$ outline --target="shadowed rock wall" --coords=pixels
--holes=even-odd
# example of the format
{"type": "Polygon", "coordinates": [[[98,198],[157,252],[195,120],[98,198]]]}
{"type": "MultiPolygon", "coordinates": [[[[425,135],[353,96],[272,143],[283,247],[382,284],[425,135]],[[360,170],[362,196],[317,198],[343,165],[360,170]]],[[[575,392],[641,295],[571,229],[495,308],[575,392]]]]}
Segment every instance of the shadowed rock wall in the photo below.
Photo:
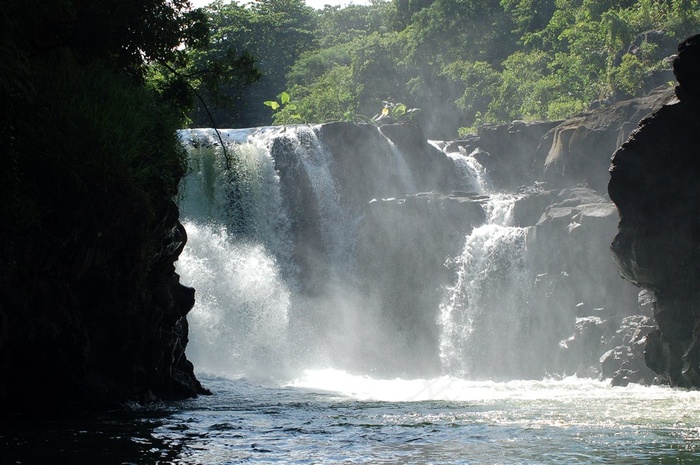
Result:
{"type": "MultiPolygon", "coordinates": [[[[13,249],[3,256],[22,256],[35,266],[29,269],[5,263],[0,309],[0,411],[71,411],[120,408],[130,402],[146,403],[158,399],[182,399],[207,392],[195,378],[192,365],[184,355],[188,333],[186,315],[194,303],[194,290],[181,285],[173,265],[186,243],[186,234],[178,219],[178,208],[172,201],[163,198],[155,214],[154,229],[147,243],[134,243],[129,229],[137,227],[128,221],[118,226],[98,223],[100,233],[90,235],[66,219],[52,231],[34,231],[30,240],[13,242],[13,249]],[[55,236],[64,226],[70,234],[55,236]]],[[[141,216],[134,211],[135,221],[142,221],[141,216]]]]}
{"type": "Polygon", "coordinates": [[[659,328],[647,337],[645,352],[646,364],[671,385],[700,387],[700,245],[700,36],[694,36],[679,45],[679,52],[674,62],[674,72],[679,84],[676,88],[676,99],[647,118],[614,155],[608,191],[620,212],[619,230],[612,247],[621,275],[637,286],[653,291],[656,298],[653,313],[659,328]]]}

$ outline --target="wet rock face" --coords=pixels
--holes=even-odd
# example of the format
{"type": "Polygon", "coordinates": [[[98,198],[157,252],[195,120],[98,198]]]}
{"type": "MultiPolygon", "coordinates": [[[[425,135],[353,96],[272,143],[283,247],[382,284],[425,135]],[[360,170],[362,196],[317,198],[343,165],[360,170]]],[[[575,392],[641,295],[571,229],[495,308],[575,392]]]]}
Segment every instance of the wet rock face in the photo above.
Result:
{"type": "Polygon", "coordinates": [[[377,302],[388,322],[387,327],[410,332],[406,342],[381,369],[396,376],[439,376],[438,342],[439,336],[438,324],[439,309],[443,296],[443,287],[451,283],[452,273],[445,265],[446,260],[459,254],[464,244],[464,238],[476,227],[484,223],[486,219],[482,198],[474,194],[455,192],[448,195],[429,192],[392,199],[376,199],[368,205],[364,222],[358,233],[357,250],[357,269],[361,288],[377,302]]]}
{"type": "Polygon", "coordinates": [[[700,387],[700,295],[697,284],[700,278],[700,37],[695,35],[679,45],[679,52],[674,62],[674,73],[679,83],[675,93],[678,98],[641,122],[640,126],[614,154],[608,191],[620,212],[619,232],[611,245],[621,275],[636,285],[653,291],[657,298],[653,314],[659,329],[647,337],[645,355],[647,365],[672,385],[700,387]]]}
{"type": "Polygon", "coordinates": [[[521,208],[529,211],[538,204],[548,202],[532,230],[529,247],[530,260],[535,286],[531,304],[540,320],[549,322],[549,332],[538,337],[548,340],[549,349],[540,357],[544,360],[549,356],[548,368],[551,372],[610,378],[601,367],[600,357],[613,346],[607,341],[618,331],[623,320],[638,311],[637,291],[618,277],[607,247],[614,232],[618,216],[614,205],[590,188],[578,187],[530,192],[515,205],[514,218],[526,218],[532,215],[520,215],[521,208]]]}
{"type": "Polygon", "coordinates": [[[478,137],[452,142],[445,147],[446,151],[461,151],[467,154],[474,152],[474,157],[487,170],[495,188],[512,190],[536,181],[545,182],[549,188],[567,188],[581,183],[601,194],[605,193],[609,179],[608,170],[611,155],[627,138],[643,117],[657,110],[674,97],[673,90],[663,86],[642,97],[621,101],[560,121],[536,122],[528,123],[515,121],[509,124],[484,126],[480,129],[478,137]]]}
{"type": "Polygon", "coordinates": [[[555,186],[566,186],[576,182],[583,182],[600,193],[604,193],[608,182],[607,171],[611,154],[623,143],[642,118],[659,108],[674,96],[669,88],[660,88],[647,96],[615,103],[597,110],[568,119],[548,132],[537,150],[535,164],[543,169],[543,179],[555,186]]]}

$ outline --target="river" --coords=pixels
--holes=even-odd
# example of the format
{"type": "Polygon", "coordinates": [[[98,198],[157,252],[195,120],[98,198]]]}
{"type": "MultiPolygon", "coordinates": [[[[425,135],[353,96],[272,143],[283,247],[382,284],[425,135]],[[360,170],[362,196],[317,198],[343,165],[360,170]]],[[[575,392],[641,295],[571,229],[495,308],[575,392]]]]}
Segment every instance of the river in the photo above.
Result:
{"type": "Polygon", "coordinates": [[[92,463],[99,464],[216,464],[261,463],[300,464],[598,464],[700,464],[700,392],[660,387],[610,387],[608,382],[573,377],[539,381],[481,382],[445,377],[427,380],[376,379],[328,369],[308,371],[298,378],[282,384],[255,382],[246,379],[202,378],[214,395],[167,405],[158,405],[126,412],[55,419],[21,419],[3,421],[0,464],[92,463]]]}

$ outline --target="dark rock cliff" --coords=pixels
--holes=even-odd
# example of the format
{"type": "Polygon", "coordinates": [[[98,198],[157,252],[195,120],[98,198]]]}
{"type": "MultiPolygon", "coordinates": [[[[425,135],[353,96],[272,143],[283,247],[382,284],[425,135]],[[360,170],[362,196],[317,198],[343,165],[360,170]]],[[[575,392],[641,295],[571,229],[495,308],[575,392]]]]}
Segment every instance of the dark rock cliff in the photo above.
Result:
{"type": "Polygon", "coordinates": [[[658,328],[647,337],[645,350],[646,364],[671,385],[700,387],[700,291],[697,284],[700,274],[700,36],[694,36],[681,44],[674,62],[674,72],[679,84],[676,88],[676,99],[647,118],[614,155],[608,191],[620,212],[619,232],[611,244],[621,275],[636,285],[652,291],[655,295],[654,315],[658,328]]]}
{"type": "MultiPolygon", "coordinates": [[[[147,403],[157,399],[182,399],[206,392],[195,378],[192,365],[184,355],[187,338],[187,322],[185,316],[194,304],[194,290],[180,284],[173,265],[186,243],[186,234],[178,219],[178,208],[166,195],[156,207],[149,239],[144,243],[134,231],[139,229],[143,218],[138,210],[133,211],[131,218],[113,208],[110,214],[125,221],[97,223],[99,233],[93,234],[73,222],[74,218],[56,219],[55,223],[41,231],[32,231],[27,238],[7,238],[2,251],[5,260],[2,275],[3,283],[0,304],[0,411],[67,411],[120,408],[131,402],[147,403]],[[28,266],[18,263],[20,259],[32,264],[28,266]]],[[[88,210],[79,214],[97,215],[88,210]]]]}

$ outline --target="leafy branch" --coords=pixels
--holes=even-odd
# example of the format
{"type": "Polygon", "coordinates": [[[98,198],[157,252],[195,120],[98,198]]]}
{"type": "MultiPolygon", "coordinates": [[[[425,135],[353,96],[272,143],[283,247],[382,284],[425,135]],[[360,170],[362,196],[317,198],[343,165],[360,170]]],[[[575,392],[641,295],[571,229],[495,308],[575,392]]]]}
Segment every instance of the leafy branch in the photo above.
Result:
{"type": "Polygon", "coordinates": [[[275,123],[288,124],[294,122],[301,122],[302,120],[301,114],[299,113],[297,104],[292,101],[288,92],[283,92],[278,96],[280,101],[274,100],[268,100],[263,102],[263,104],[271,108],[275,113],[275,123]]]}

